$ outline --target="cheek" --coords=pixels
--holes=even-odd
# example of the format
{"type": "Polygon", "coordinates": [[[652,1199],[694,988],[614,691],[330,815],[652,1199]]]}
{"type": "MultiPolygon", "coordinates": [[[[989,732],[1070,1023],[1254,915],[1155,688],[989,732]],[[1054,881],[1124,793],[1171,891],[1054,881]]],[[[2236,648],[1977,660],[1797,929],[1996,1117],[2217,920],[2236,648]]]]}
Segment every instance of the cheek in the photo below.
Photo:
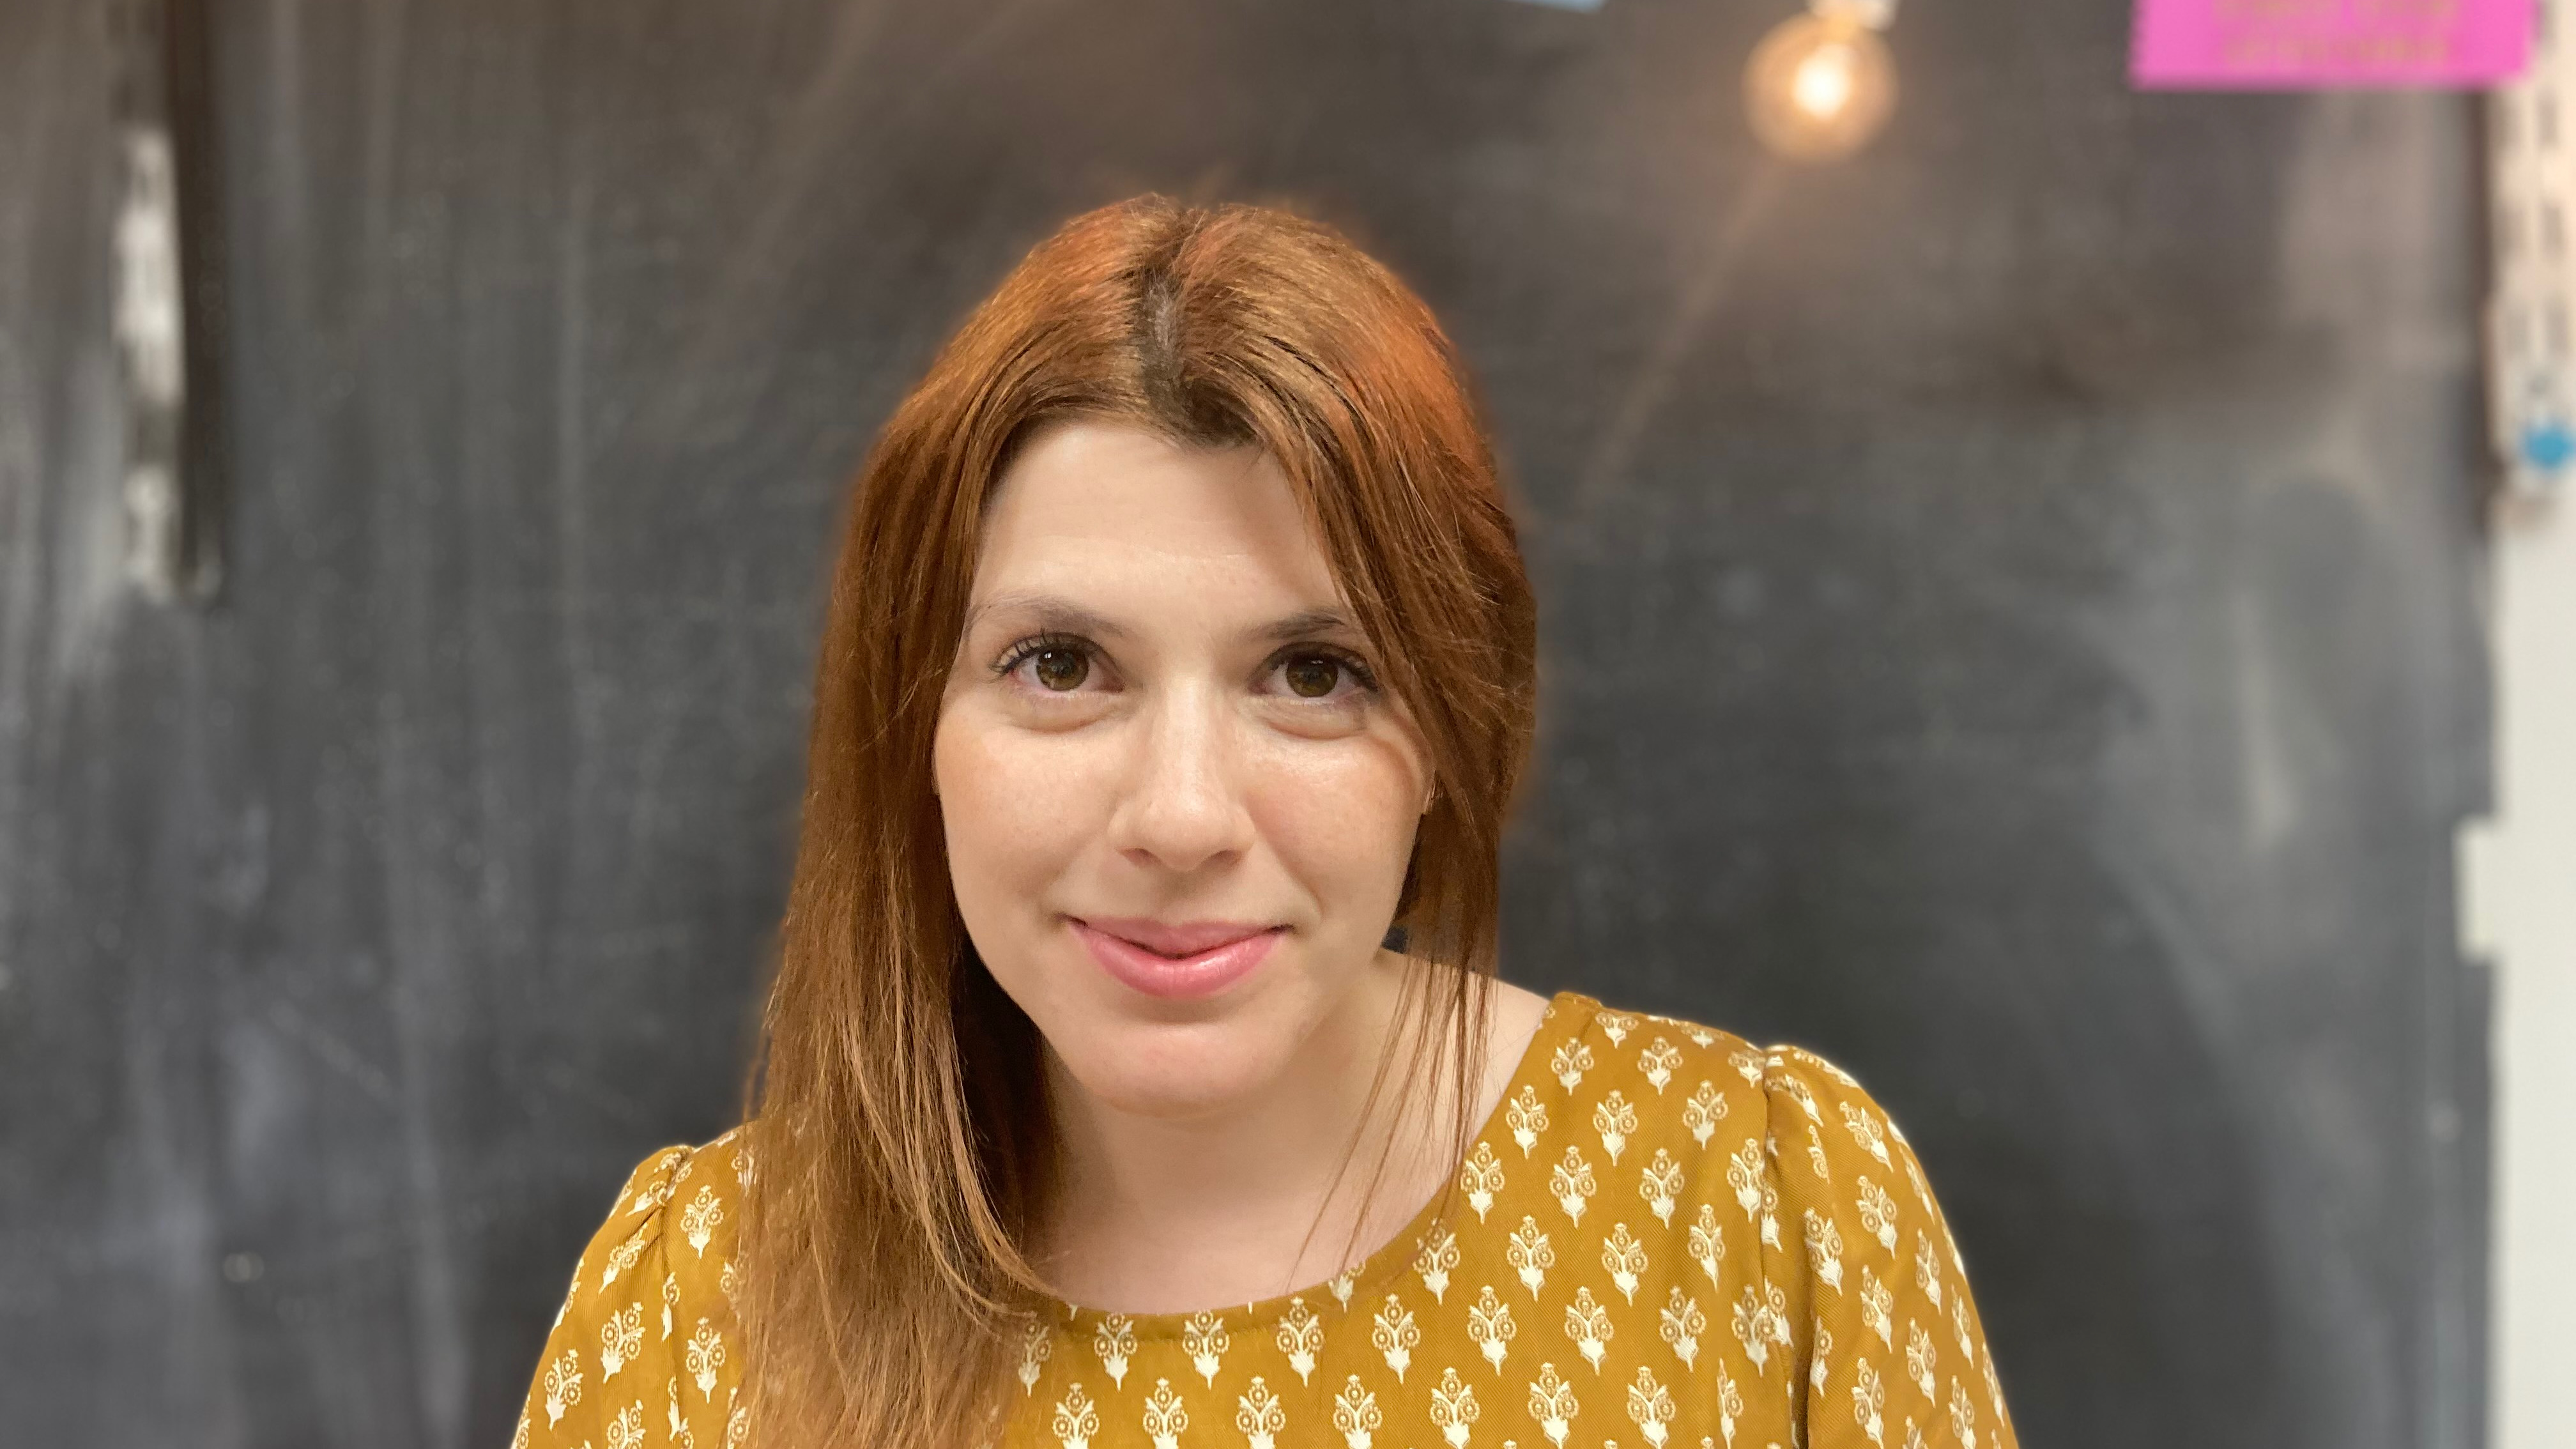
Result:
{"type": "Polygon", "coordinates": [[[1346,912],[1355,928],[1389,912],[1398,893],[1419,822],[1423,776],[1398,742],[1371,738],[1327,751],[1287,751],[1265,763],[1253,804],[1265,840],[1278,853],[1283,867],[1321,901],[1328,913],[1346,912]]]}
{"type": "Polygon", "coordinates": [[[985,931],[1014,905],[1036,907],[1046,886],[1064,873],[1101,826],[1097,806],[1103,793],[1083,750],[978,718],[972,709],[960,709],[943,720],[936,739],[934,766],[953,882],[962,913],[981,944],[985,931]]]}

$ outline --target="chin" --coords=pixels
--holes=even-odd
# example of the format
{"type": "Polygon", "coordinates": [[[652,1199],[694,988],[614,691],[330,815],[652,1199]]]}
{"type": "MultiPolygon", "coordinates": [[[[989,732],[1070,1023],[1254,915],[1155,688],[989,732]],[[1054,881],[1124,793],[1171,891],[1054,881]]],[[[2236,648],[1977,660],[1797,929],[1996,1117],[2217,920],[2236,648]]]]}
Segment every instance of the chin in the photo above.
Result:
{"type": "Polygon", "coordinates": [[[1070,1075],[1082,1089],[1113,1110],[1149,1117],[1182,1118],[1217,1109],[1256,1093],[1280,1071],[1291,1044],[1280,1027],[1252,1013],[1232,1013],[1203,1021],[1171,1022],[1120,1014],[1064,1024],[1061,1032],[1038,1023],[1070,1075]]]}

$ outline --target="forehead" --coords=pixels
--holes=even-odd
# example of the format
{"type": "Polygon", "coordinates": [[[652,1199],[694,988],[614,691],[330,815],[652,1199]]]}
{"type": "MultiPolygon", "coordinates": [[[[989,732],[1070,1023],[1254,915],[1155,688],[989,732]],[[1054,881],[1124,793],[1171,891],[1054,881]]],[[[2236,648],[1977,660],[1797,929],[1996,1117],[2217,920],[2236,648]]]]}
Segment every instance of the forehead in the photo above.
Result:
{"type": "Polygon", "coordinates": [[[1030,589],[1138,599],[1184,593],[1204,608],[1307,606],[1338,601],[1339,591],[1285,473],[1268,454],[1249,446],[1221,449],[1187,446],[1131,425],[1084,420],[1053,425],[1030,440],[1005,472],[987,511],[973,596],[980,601],[997,591],[1030,589]]]}

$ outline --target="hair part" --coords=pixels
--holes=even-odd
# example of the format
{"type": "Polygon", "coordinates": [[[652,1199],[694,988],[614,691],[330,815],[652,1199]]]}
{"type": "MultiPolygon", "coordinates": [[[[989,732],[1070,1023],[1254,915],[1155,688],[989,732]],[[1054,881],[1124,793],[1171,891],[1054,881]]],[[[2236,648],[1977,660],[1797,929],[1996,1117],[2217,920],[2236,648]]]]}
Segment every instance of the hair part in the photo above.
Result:
{"type": "Polygon", "coordinates": [[[1396,908],[1409,954],[1446,970],[1415,971],[1371,1082],[1364,1128],[1400,1056],[1413,1082],[1436,1050],[1448,1054],[1445,1135],[1455,1157],[1474,1134],[1497,943],[1500,838],[1535,732],[1535,610],[1489,442],[1459,358],[1420,298],[1330,228],[1271,207],[1195,207],[1148,195],[1078,216],[1033,250],[963,324],[896,410],[854,481],[821,638],[798,852],[746,1101],[756,1171],[746,1191],[741,1301],[752,1432],[766,1446],[979,1443],[1007,1404],[1001,1389],[1046,1287],[1022,1252],[1053,1198],[1055,1151],[1036,1028],[986,972],[956,912],[930,767],[940,703],[962,630],[988,498],[1017,448],[1048,423],[1079,418],[1143,425],[1186,445],[1260,447],[1287,475],[1390,687],[1422,730],[1436,781],[1396,908]]]}

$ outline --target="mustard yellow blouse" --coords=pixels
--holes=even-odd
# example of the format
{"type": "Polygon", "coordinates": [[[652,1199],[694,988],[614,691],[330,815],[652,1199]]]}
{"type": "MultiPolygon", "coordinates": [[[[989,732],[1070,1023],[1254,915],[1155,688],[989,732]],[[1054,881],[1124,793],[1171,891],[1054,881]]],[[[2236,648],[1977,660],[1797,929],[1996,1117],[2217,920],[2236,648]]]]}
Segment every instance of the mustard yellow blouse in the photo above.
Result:
{"type": "MultiPolygon", "coordinates": [[[[1588,995],[1559,993],[1460,1168],[1463,1206],[1444,1224],[1433,1205],[1364,1262],[1300,1293],[1195,1314],[1116,1314],[1062,1303],[1023,1343],[1003,1449],[1128,1449],[1574,1445],[1749,1449],[2006,1449],[2017,1444],[1959,1257],[1922,1171],[1899,1131],[1851,1078],[1818,1057],[1660,1015],[1609,1010],[1588,995]]],[[[732,1259],[737,1200],[752,1167],[730,1133],[700,1148],[665,1148],[638,1167],[580,1262],[526,1401],[514,1449],[715,1449],[744,1442],[732,1259]]]]}

